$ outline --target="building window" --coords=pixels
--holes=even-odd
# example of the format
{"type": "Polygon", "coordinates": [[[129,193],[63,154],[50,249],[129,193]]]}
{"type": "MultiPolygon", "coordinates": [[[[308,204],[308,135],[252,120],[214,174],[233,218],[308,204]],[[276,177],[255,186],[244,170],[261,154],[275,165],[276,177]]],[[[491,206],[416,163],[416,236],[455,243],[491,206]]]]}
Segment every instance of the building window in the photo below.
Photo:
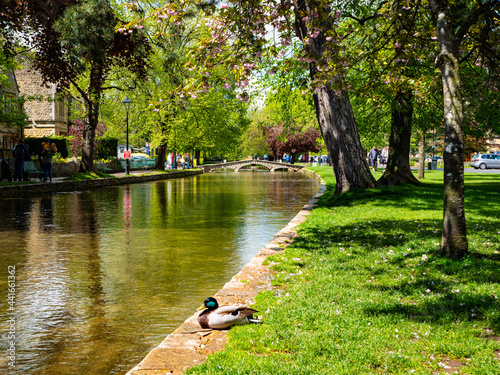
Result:
{"type": "Polygon", "coordinates": [[[13,103],[12,101],[14,96],[6,94],[4,94],[3,99],[4,108],[4,112],[13,112],[13,103]]]}
{"type": "Polygon", "coordinates": [[[17,97],[16,96],[11,94],[5,93],[4,94],[2,99],[3,103],[3,109],[5,113],[13,113],[20,114],[22,109],[22,104],[20,100],[15,98],[17,97]]]}
{"type": "Polygon", "coordinates": [[[65,117],[65,111],[66,107],[64,103],[64,101],[60,102],[58,102],[58,114],[60,119],[64,119],[65,117]]]}

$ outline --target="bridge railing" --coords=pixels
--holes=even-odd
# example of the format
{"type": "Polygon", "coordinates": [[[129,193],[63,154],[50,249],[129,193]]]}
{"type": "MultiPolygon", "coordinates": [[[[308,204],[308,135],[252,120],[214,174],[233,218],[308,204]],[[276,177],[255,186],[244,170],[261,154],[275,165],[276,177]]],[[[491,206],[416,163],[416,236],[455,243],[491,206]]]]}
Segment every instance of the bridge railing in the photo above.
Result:
{"type": "Polygon", "coordinates": [[[216,169],[231,169],[231,167],[237,167],[236,169],[249,165],[260,165],[268,168],[271,170],[282,168],[297,170],[304,168],[304,166],[296,164],[285,163],[281,162],[275,162],[264,160],[251,159],[249,160],[245,160],[214,164],[202,165],[200,167],[208,171],[216,169]]]}

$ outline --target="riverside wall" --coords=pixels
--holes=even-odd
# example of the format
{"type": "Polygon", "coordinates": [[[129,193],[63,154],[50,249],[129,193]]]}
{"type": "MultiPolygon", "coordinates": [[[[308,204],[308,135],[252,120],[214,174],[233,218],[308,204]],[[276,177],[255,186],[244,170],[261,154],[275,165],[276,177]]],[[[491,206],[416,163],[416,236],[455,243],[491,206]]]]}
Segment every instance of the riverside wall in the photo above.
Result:
{"type": "Polygon", "coordinates": [[[196,175],[203,174],[203,170],[183,170],[164,173],[151,173],[124,175],[117,177],[94,179],[75,181],[58,180],[50,183],[19,184],[7,186],[0,186],[0,198],[19,198],[35,196],[46,195],[63,192],[83,191],[91,189],[130,184],[168,179],[173,178],[187,177],[196,175]]]}

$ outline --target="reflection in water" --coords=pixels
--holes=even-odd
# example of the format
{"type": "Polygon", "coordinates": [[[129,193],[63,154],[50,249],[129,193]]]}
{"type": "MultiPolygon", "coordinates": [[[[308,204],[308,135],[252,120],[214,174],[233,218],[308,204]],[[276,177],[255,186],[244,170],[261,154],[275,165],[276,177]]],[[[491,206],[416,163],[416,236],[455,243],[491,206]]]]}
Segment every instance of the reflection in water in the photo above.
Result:
{"type": "Polygon", "coordinates": [[[41,219],[39,224],[44,231],[50,232],[52,231],[53,221],[53,216],[52,197],[45,197],[40,199],[40,211],[41,215],[40,217],[41,219]]]}
{"type": "Polygon", "coordinates": [[[132,212],[130,186],[125,186],[124,190],[123,199],[123,224],[125,232],[125,235],[127,247],[130,243],[131,216],[132,212]]]}
{"type": "MultiPolygon", "coordinates": [[[[104,189],[88,192],[56,195],[42,198],[2,200],[2,223],[0,227],[1,269],[0,289],[6,290],[6,273],[8,265],[16,265],[17,368],[7,374],[123,374],[137,363],[170,332],[191,315],[203,299],[218,290],[254,256],[300,209],[317,190],[317,183],[301,174],[281,173],[236,173],[203,175],[195,177],[104,189]]],[[[7,302],[3,298],[0,302],[0,328],[4,333],[7,327],[7,302]]],[[[7,367],[6,356],[0,356],[0,375],[7,367]]],[[[0,349],[4,349],[7,340],[2,340],[0,349]]]]}

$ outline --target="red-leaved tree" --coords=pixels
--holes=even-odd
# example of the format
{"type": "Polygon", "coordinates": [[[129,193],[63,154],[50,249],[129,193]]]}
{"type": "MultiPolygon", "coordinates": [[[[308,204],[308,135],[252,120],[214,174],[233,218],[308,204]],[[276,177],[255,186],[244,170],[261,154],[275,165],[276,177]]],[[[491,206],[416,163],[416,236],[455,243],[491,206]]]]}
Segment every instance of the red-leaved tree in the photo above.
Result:
{"type": "Polygon", "coordinates": [[[317,129],[311,127],[304,131],[302,131],[298,125],[294,124],[290,126],[284,126],[284,124],[273,127],[269,127],[267,131],[267,141],[273,157],[275,158],[279,155],[289,154],[290,156],[291,163],[293,163],[296,155],[305,152],[318,152],[322,148],[316,143],[321,134],[317,129]]]}
{"type": "MultiPolygon", "coordinates": [[[[72,124],[69,131],[69,135],[73,137],[70,142],[70,148],[73,157],[80,155],[83,149],[85,142],[84,132],[85,126],[85,122],[82,120],[75,120],[72,124]]],[[[94,141],[94,150],[97,150],[98,142],[97,138],[102,136],[105,134],[107,126],[103,121],[100,121],[97,126],[94,141]]]]}

